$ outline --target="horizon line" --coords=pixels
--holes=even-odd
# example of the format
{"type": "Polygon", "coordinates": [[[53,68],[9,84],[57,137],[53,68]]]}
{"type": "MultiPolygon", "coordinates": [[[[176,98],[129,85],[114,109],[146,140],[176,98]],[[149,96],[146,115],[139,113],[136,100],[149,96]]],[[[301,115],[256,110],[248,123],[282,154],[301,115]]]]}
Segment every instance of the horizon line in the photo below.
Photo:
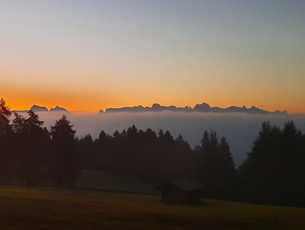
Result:
{"type": "Polygon", "coordinates": [[[69,112],[92,113],[96,112],[97,113],[106,112],[107,109],[115,109],[134,108],[138,107],[149,108],[153,108],[154,105],[157,105],[165,107],[186,108],[193,109],[197,106],[195,105],[200,105],[205,104],[210,106],[210,108],[215,108],[226,109],[231,107],[248,108],[246,109],[256,108],[264,110],[264,111],[272,113],[273,112],[283,112],[292,115],[304,115],[305,113],[305,112],[291,112],[288,110],[278,110],[280,109],[272,110],[264,108],[264,106],[250,105],[231,105],[231,104],[224,106],[214,105],[210,105],[210,104],[206,102],[199,103],[195,103],[192,105],[188,105],[180,106],[170,104],[168,105],[164,105],[160,103],[151,103],[150,105],[144,104],[142,104],[121,106],[100,107],[102,108],[97,110],[77,109],[69,109],[69,106],[62,106],[58,104],[55,104],[51,106],[47,106],[37,103],[31,104],[33,105],[27,108],[12,108],[9,106],[9,102],[6,101],[10,110],[13,112],[25,112],[30,110],[33,106],[37,106],[45,108],[51,113],[51,109],[58,107],[65,109],[69,112]]]}

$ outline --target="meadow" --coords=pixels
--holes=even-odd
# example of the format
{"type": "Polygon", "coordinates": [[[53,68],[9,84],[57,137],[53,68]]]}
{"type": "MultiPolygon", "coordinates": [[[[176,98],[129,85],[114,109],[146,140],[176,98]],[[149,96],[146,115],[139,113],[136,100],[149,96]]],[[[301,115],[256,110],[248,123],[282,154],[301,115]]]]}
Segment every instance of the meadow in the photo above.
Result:
{"type": "Polygon", "coordinates": [[[208,200],[205,205],[199,206],[168,206],[161,203],[159,196],[138,194],[92,191],[71,191],[47,189],[37,189],[10,187],[0,187],[0,229],[11,230],[17,229],[74,230],[83,229],[87,230],[94,229],[173,229],[290,229],[305,229],[305,209],[297,208],[279,207],[245,204],[235,202],[208,200]]]}

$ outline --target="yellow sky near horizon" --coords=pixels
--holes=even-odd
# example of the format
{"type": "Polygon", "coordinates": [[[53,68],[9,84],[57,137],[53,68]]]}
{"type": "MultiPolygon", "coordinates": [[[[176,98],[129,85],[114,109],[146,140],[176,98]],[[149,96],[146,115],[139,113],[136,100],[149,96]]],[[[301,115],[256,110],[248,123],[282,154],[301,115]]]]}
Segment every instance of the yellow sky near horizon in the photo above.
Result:
{"type": "Polygon", "coordinates": [[[281,100],[279,101],[273,101],[269,104],[262,101],[255,102],[255,98],[248,98],[244,97],[236,98],[219,96],[217,97],[204,97],[203,95],[201,100],[197,100],[196,96],[187,100],[181,100],[172,98],[166,99],[153,100],[149,97],[145,98],[138,98],[134,97],[121,99],[119,97],[114,99],[106,95],[100,95],[92,93],[84,95],[80,92],[69,93],[67,92],[52,91],[48,92],[43,91],[37,92],[30,89],[19,89],[15,91],[11,90],[3,90],[0,86],[1,93],[0,97],[4,98],[11,109],[16,110],[24,110],[28,109],[34,104],[48,107],[49,108],[57,106],[61,106],[66,108],[71,111],[96,112],[106,108],[115,107],[133,106],[137,105],[150,106],[154,103],[159,103],[163,105],[190,106],[204,102],[209,104],[212,106],[216,106],[225,107],[233,105],[238,106],[256,106],[270,111],[281,110],[285,110],[291,113],[304,113],[304,108],[302,103],[297,103],[296,106],[288,101],[281,100]]]}

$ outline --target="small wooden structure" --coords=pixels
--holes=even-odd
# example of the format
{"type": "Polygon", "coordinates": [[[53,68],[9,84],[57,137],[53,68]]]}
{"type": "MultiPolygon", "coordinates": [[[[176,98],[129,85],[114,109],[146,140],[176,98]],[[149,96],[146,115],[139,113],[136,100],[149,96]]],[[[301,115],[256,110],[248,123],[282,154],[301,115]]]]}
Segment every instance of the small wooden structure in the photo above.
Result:
{"type": "Polygon", "coordinates": [[[201,201],[201,194],[200,190],[194,190],[196,189],[190,190],[186,190],[181,188],[174,184],[168,183],[159,186],[158,189],[161,193],[161,202],[166,203],[164,204],[184,205],[197,205],[202,204],[201,201]]]}

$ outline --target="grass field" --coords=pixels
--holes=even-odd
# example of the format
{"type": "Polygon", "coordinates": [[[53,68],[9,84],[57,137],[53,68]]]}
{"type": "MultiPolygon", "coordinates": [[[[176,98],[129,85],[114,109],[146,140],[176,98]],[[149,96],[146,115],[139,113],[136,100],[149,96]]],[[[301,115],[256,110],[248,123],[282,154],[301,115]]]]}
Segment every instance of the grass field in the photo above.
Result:
{"type": "Polygon", "coordinates": [[[253,205],[219,201],[208,201],[208,205],[199,207],[179,206],[168,206],[164,205],[159,202],[159,197],[145,195],[99,192],[74,192],[37,189],[31,189],[4,187],[0,188],[0,230],[7,230],[15,229],[30,230],[43,229],[50,230],[75,230],[82,229],[86,230],[95,229],[143,229],[147,230],[154,229],[268,229],[305,229],[305,209],[287,208],[253,205]]]}

